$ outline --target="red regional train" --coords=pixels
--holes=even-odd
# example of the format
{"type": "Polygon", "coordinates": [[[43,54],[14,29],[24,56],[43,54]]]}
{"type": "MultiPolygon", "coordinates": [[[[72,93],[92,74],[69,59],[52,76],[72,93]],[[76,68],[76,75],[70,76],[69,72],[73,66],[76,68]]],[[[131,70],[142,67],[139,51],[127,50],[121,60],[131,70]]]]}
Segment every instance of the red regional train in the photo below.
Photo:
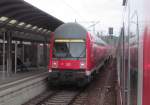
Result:
{"type": "Polygon", "coordinates": [[[53,34],[51,40],[50,56],[49,69],[49,82],[52,84],[57,84],[61,82],[67,82],[65,83],[72,82],[76,82],[79,86],[88,83],[92,79],[93,75],[97,73],[98,72],[98,68],[104,64],[109,57],[110,55],[110,47],[102,40],[96,36],[92,36],[85,28],[80,25],[76,23],[67,23],[58,27],[53,34]]]}
{"type": "Polygon", "coordinates": [[[150,105],[150,16],[149,12],[150,8],[150,0],[123,0],[124,9],[123,22],[123,27],[122,27],[117,50],[117,55],[118,81],[118,105],[150,105]]]}

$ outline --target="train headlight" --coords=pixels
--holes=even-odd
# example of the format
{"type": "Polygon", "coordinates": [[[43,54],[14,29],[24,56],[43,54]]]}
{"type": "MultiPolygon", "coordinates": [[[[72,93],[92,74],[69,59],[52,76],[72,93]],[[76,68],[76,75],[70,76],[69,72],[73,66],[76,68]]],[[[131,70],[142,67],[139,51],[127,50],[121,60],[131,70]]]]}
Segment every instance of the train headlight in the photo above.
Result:
{"type": "Polygon", "coordinates": [[[86,68],[86,63],[84,62],[80,62],[80,68],[86,68]]]}
{"type": "Polygon", "coordinates": [[[52,71],[52,69],[49,69],[49,73],[53,72],[52,71]]]}
{"type": "Polygon", "coordinates": [[[57,61],[53,61],[52,64],[52,68],[57,68],[58,66],[58,62],[57,61]]]}

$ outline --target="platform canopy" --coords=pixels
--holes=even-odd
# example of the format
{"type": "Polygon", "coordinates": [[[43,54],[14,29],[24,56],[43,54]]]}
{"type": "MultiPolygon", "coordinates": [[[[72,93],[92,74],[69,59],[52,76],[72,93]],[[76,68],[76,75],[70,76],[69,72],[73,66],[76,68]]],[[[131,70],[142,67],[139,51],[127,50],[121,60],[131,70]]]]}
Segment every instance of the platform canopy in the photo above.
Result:
{"type": "MultiPolygon", "coordinates": [[[[37,39],[36,38],[36,36],[34,37],[33,34],[35,35],[48,35],[50,32],[55,30],[59,25],[63,24],[63,22],[55,17],[50,15],[26,2],[23,0],[0,0],[0,29],[10,29],[14,31],[21,32],[27,34],[27,33],[32,34],[31,41],[33,38],[37,39]]],[[[30,36],[28,34],[28,38],[28,40],[30,36]]],[[[22,38],[25,39],[25,37],[22,38]]]]}

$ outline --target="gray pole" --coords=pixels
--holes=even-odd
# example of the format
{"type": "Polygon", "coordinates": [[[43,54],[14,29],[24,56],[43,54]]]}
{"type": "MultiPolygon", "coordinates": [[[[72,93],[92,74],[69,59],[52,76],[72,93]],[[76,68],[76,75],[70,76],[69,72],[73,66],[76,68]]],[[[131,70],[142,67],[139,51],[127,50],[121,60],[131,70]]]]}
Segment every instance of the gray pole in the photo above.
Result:
{"type": "Polygon", "coordinates": [[[24,64],[25,59],[24,61],[24,43],[22,46],[22,61],[24,64]]]}
{"type": "Polygon", "coordinates": [[[43,49],[44,53],[43,56],[44,54],[44,66],[47,67],[48,63],[47,50],[47,45],[48,44],[44,43],[44,51],[43,49]]]}
{"type": "Polygon", "coordinates": [[[16,40],[15,45],[15,75],[17,71],[17,48],[18,44],[16,40]]]}
{"type": "Polygon", "coordinates": [[[6,51],[7,55],[7,71],[8,77],[12,72],[12,51],[11,53],[12,49],[11,51],[12,47],[12,36],[10,31],[8,31],[6,35],[7,35],[7,53],[6,51]]]}
{"type": "Polygon", "coordinates": [[[3,75],[5,72],[5,36],[6,32],[3,32],[3,75]]]}

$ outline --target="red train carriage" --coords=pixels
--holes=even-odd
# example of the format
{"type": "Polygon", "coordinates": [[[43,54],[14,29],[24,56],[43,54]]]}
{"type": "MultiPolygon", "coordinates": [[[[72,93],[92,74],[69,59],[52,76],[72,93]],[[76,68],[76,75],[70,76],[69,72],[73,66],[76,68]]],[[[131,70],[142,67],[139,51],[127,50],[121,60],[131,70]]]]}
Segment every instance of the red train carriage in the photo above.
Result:
{"type": "Polygon", "coordinates": [[[109,56],[109,46],[103,41],[99,38],[95,36],[92,36],[89,32],[88,34],[87,30],[80,25],[76,23],[66,23],[57,28],[54,33],[53,37],[51,41],[50,59],[49,70],[50,74],[49,77],[49,81],[52,83],[57,83],[63,81],[75,81],[79,84],[83,83],[83,84],[90,81],[93,74],[97,72],[98,70],[97,68],[104,63],[104,62],[109,56]]]}
{"type": "Polygon", "coordinates": [[[150,98],[149,100],[150,94],[150,16],[149,12],[150,8],[150,1],[148,0],[123,0],[124,8],[123,27],[121,33],[117,50],[118,71],[118,82],[119,86],[118,97],[118,105],[150,105],[150,98]]]}

